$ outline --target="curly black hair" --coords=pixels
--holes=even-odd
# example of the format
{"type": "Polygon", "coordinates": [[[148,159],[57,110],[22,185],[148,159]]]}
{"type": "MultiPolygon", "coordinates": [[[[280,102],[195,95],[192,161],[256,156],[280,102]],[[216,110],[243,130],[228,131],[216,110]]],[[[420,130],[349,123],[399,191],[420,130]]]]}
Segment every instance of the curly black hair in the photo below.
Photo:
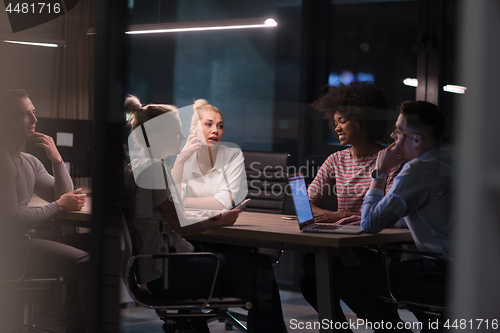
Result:
{"type": "Polygon", "coordinates": [[[388,105],[386,100],[382,91],[369,82],[357,81],[353,81],[349,84],[340,83],[338,87],[327,86],[327,92],[317,100],[310,105],[324,113],[324,118],[329,120],[329,126],[336,137],[334,114],[338,112],[351,121],[358,131],[365,134],[371,141],[385,141],[388,137],[388,105]]]}

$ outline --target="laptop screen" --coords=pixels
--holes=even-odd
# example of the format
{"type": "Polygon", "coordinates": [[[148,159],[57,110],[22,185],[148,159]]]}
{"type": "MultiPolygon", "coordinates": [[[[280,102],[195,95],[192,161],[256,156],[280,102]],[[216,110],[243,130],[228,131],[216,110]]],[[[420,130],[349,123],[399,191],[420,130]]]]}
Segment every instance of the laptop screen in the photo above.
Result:
{"type": "Polygon", "coordinates": [[[309,224],[313,221],[313,216],[309,200],[306,186],[303,174],[297,174],[289,177],[289,182],[299,225],[301,228],[309,224]]]}

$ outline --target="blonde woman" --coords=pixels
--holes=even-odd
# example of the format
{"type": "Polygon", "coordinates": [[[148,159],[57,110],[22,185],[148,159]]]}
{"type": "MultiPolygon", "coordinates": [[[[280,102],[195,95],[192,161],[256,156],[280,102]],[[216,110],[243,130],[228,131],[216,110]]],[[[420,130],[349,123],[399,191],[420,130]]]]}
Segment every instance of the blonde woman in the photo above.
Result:
{"type": "MultiPolygon", "coordinates": [[[[193,252],[193,246],[180,235],[197,233],[221,226],[234,224],[241,210],[224,210],[219,215],[196,222],[191,220],[195,218],[185,211],[177,186],[164,165],[163,160],[166,156],[178,154],[184,137],[181,130],[181,122],[176,108],[170,105],[154,104],[142,106],[138,98],[130,95],[125,101],[125,111],[131,114],[130,124],[132,131],[129,141],[129,147],[138,146],[137,150],[131,152],[131,162],[125,169],[125,176],[128,204],[127,217],[133,229],[132,236],[134,254],[148,254],[180,252],[193,252]]],[[[214,253],[220,260],[219,272],[214,292],[215,297],[235,297],[249,300],[253,305],[248,314],[248,332],[270,333],[286,331],[281,308],[280,298],[271,263],[268,257],[254,253],[214,253]]],[[[213,275],[214,263],[211,258],[191,257],[173,258],[155,261],[138,261],[136,275],[139,284],[146,284],[150,292],[157,297],[173,299],[197,298],[205,294],[211,288],[211,278],[204,278],[213,275]]],[[[193,329],[202,332],[208,331],[205,321],[193,329]]]]}
{"type": "Polygon", "coordinates": [[[247,187],[243,153],[236,145],[221,143],[224,133],[224,119],[220,110],[203,99],[197,99],[194,104],[194,111],[191,122],[191,132],[183,149],[176,159],[172,173],[174,179],[178,185],[186,207],[206,209],[230,209],[243,200],[247,194],[247,187]]]}

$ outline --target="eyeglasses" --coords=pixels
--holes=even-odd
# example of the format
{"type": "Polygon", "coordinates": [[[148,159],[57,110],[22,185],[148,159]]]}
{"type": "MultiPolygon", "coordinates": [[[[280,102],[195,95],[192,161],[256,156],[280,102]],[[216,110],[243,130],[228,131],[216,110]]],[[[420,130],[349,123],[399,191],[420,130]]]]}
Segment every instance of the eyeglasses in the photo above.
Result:
{"type": "Polygon", "coordinates": [[[418,135],[421,135],[422,137],[422,134],[417,132],[407,131],[400,131],[399,129],[395,128],[393,128],[393,130],[391,134],[391,136],[398,135],[402,133],[410,133],[418,135]]]}

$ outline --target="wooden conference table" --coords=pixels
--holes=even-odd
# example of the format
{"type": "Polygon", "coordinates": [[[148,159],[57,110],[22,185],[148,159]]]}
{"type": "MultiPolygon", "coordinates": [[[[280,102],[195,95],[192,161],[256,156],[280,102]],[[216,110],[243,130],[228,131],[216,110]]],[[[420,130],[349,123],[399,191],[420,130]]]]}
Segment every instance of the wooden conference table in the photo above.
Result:
{"type": "MultiPolygon", "coordinates": [[[[71,226],[76,227],[84,227],[89,228],[90,226],[92,210],[92,199],[89,197],[87,197],[84,206],[81,211],[71,211],[62,213],[57,216],[55,220],[58,224],[71,226]]],[[[29,203],[29,207],[38,207],[43,206],[48,203],[36,195],[34,195],[29,203]]]]}
{"type": "MultiPolygon", "coordinates": [[[[339,255],[344,262],[360,263],[352,250],[352,247],[371,245],[388,242],[412,241],[412,237],[408,229],[386,229],[377,234],[364,234],[356,235],[321,233],[301,233],[296,220],[283,220],[282,215],[274,214],[247,212],[243,212],[239,217],[235,225],[216,228],[199,234],[187,236],[191,240],[257,247],[271,248],[315,253],[316,273],[317,281],[319,318],[320,322],[325,319],[329,320],[333,318],[334,305],[332,301],[333,289],[331,255],[339,255]]],[[[55,220],[61,224],[82,227],[90,227],[92,199],[88,198],[83,210],[79,212],[67,212],[59,215],[55,220]]],[[[45,204],[43,200],[34,197],[29,206],[39,206],[45,204]]],[[[320,332],[333,332],[329,329],[321,329],[320,332]]]]}
{"type": "MultiPolygon", "coordinates": [[[[412,241],[412,237],[408,229],[387,229],[378,234],[367,234],[355,235],[324,233],[304,233],[300,231],[296,220],[283,220],[282,215],[274,214],[243,212],[239,217],[235,225],[210,230],[200,234],[187,236],[191,240],[204,241],[220,243],[301,251],[315,253],[316,276],[317,280],[319,318],[320,322],[325,319],[332,320],[334,304],[332,302],[333,288],[331,255],[339,255],[344,262],[359,263],[359,259],[354,254],[352,247],[371,245],[387,242],[412,241]]],[[[321,329],[320,332],[333,332],[329,329],[321,329]]]]}

